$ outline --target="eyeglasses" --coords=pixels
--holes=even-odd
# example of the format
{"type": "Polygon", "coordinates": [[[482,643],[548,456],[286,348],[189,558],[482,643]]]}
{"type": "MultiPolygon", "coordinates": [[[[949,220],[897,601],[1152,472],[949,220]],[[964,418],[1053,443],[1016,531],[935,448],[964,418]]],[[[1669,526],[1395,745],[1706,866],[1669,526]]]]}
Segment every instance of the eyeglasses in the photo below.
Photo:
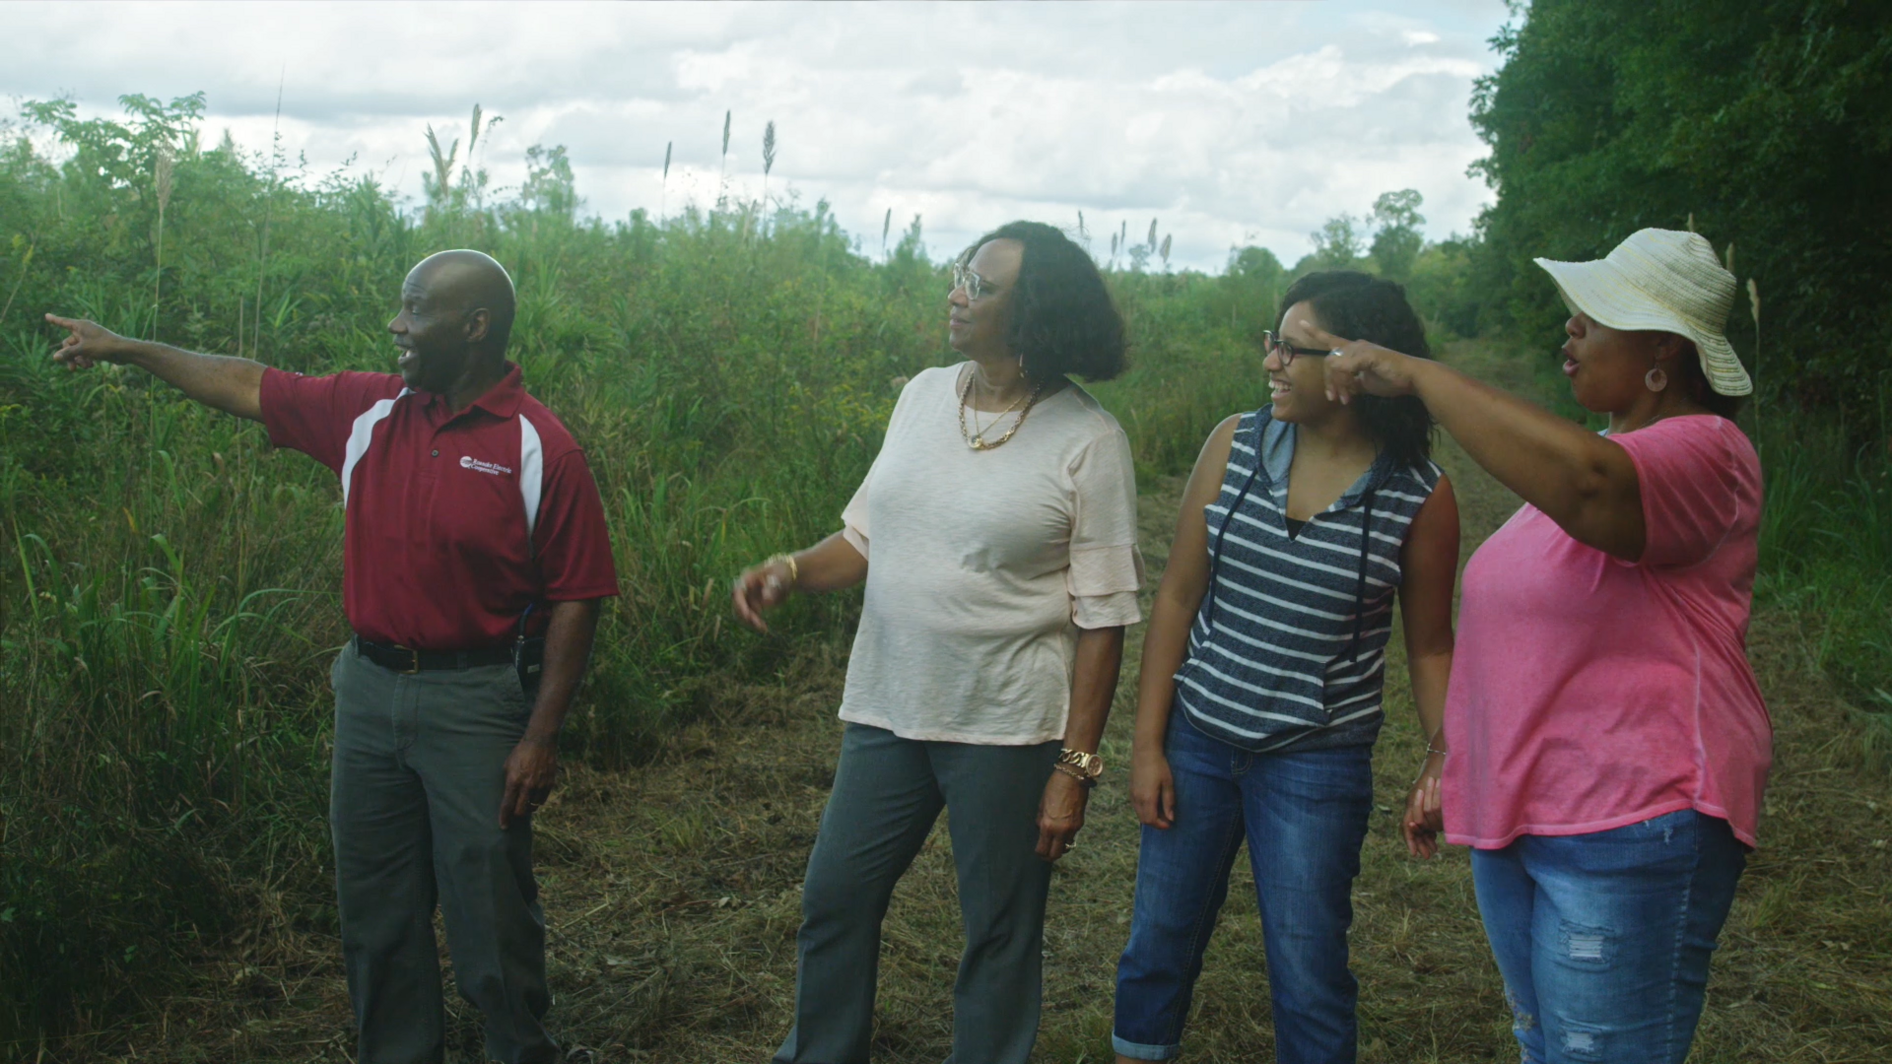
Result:
{"type": "Polygon", "coordinates": [[[1271,331],[1263,331],[1263,357],[1271,353],[1276,355],[1284,368],[1291,364],[1297,355],[1324,356],[1329,353],[1322,349],[1296,347],[1281,336],[1271,331]]]}
{"type": "Polygon", "coordinates": [[[953,291],[964,287],[969,301],[976,301],[985,295],[995,294],[1000,289],[964,265],[955,264],[952,271],[953,291]]]}

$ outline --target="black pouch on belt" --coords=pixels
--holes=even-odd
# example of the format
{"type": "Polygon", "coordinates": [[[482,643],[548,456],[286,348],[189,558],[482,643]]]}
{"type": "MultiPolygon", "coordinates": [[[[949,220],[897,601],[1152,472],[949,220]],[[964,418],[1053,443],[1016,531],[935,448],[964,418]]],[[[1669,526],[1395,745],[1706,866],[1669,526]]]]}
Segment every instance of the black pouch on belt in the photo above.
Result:
{"type": "Polygon", "coordinates": [[[530,604],[518,622],[513,650],[513,661],[522,689],[529,699],[535,698],[542,675],[545,640],[543,636],[527,636],[527,620],[535,607],[530,604]]]}

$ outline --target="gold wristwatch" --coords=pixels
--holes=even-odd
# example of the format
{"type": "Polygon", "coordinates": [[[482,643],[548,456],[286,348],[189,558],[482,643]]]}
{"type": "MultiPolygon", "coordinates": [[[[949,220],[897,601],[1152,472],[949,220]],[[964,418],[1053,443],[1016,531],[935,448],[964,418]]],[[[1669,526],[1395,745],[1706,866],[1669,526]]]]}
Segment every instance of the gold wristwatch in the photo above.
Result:
{"type": "Polygon", "coordinates": [[[1087,786],[1094,786],[1102,774],[1104,767],[1103,759],[1097,754],[1085,752],[1066,748],[1062,750],[1056,763],[1059,770],[1073,776],[1087,786]]]}

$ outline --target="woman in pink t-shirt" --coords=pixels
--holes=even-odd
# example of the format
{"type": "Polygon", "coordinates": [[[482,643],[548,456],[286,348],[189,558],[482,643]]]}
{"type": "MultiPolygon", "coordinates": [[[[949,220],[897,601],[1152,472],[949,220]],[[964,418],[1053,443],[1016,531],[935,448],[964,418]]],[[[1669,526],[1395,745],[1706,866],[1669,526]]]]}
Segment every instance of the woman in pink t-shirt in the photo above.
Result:
{"type": "Polygon", "coordinates": [[[1469,455],[1527,503],[1473,555],[1465,570],[1456,659],[1447,694],[1443,777],[1422,778],[1408,802],[1407,833],[1421,840],[1443,827],[1447,841],[1471,846],[1477,899],[1512,1007],[1524,1061],[1683,1062],[1700,1016],[1709,962],[1755,833],[1771,750],[1771,726],[1745,653],[1762,493],[1758,456],[1731,419],[1751,384],[1723,334],[1736,286],[1706,240],[1693,234],[1645,228],[1595,263],[1537,262],[1551,274],[1571,312],[1563,367],[1579,404],[1610,417],[1601,436],[1438,364],[1329,336],[1328,381],[1334,396],[1417,394],[1469,455]]]}

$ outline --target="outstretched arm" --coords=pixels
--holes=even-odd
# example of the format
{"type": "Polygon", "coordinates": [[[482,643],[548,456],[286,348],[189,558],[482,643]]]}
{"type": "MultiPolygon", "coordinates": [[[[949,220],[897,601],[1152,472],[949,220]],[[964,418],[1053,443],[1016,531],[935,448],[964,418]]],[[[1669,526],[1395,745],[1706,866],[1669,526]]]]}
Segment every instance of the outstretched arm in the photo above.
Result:
{"type": "Polygon", "coordinates": [[[1379,395],[1416,395],[1472,459],[1578,541],[1626,561],[1639,562],[1647,543],[1638,474],[1624,447],[1530,403],[1431,360],[1414,358],[1367,342],[1341,339],[1303,322],[1310,338],[1341,353],[1326,358],[1328,393],[1343,402],[1362,392],[1379,395]]]}
{"type": "Polygon", "coordinates": [[[101,361],[136,366],[178,388],[189,398],[226,413],[253,420],[261,420],[260,385],[266,367],[253,360],[191,352],[163,344],[134,340],[114,333],[88,320],[62,318],[49,313],[44,316],[49,323],[71,331],[53,355],[54,360],[75,369],[86,369],[101,361]]]}

